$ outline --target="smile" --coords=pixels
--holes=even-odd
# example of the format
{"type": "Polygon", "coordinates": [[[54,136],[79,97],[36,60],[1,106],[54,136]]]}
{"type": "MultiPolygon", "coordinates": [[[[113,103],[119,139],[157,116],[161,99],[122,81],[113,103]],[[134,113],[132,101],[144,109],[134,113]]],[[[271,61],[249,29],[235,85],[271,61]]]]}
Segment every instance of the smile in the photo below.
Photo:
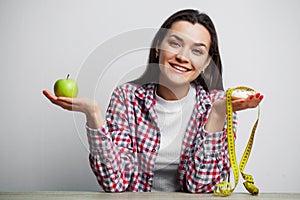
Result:
{"type": "Polygon", "coordinates": [[[170,66],[177,71],[182,72],[188,72],[192,70],[190,69],[189,69],[183,66],[175,65],[177,64],[171,64],[170,62],[170,66]]]}

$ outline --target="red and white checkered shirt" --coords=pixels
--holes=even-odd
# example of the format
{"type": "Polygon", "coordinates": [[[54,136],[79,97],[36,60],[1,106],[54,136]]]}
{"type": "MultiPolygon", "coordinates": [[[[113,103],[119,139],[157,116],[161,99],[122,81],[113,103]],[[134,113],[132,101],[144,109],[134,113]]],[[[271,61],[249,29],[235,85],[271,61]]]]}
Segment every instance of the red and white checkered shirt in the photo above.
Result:
{"type": "MultiPolygon", "coordinates": [[[[156,84],[148,84],[141,86],[130,83],[126,83],[116,88],[113,93],[106,114],[106,121],[102,128],[97,130],[86,127],[90,149],[90,165],[99,183],[105,191],[114,192],[130,191],[137,192],[147,192],[151,191],[155,161],[160,147],[160,130],[158,126],[158,118],[154,106],[156,102],[155,97],[156,84]]],[[[197,193],[203,193],[212,192],[215,185],[226,178],[230,170],[230,163],[227,149],[226,124],[222,132],[206,133],[205,126],[212,103],[217,99],[225,98],[224,91],[215,91],[209,94],[199,85],[196,88],[196,102],[182,142],[182,146],[178,168],[178,178],[182,191],[197,193]]],[[[234,117],[234,132],[236,128],[236,117],[234,117]]]]}

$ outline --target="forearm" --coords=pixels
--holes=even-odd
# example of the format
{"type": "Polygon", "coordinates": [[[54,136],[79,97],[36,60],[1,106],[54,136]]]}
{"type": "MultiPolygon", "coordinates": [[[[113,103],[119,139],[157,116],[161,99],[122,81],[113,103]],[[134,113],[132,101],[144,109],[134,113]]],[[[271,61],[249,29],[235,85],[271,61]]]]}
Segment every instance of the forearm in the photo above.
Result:
{"type": "Polygon", "coordinates": [[[226,116],[226,112],[221,112],[223,113],[217,112],[216,111],[215,106],[212,106],[211,111],[209,114],[206,125],[205,126],[205,130],[210,133],[213,132],[219,132],[223,130],[224,128],[225,120],[226,116]]]}
{"type": "Polygon", "coordinates": [[[98,129],[102,127],[104,122],[103,123],[103,119],[102,114],[98,105],[91,111],[85,112],[87,124],[88,126],[89,127],[93,129],[98,129]]]}
{"type": "Polygon", "coordinates": [[[195,142],[191,151],[191,155],[189,157],[188,165],[186,169],[186,175],[187,179],[184,183],[188,191],[194,193],[203,193],[212,192],[215,185],[223,180],[224,180],[230,169],[230,165],[227,158],[225,154],[226,150],[226,133],[222,131],[218,132],[210,133],[204,130],[203,126],[199,131],[199,138],[195,142]]]}
{"type": "Polygon", "coordinates": [[[126,148],[118,147],[117,143],[113,142],[113,141],[108,132],[106,132],[106,128],[103,127],[99,129],[92,129],[86,126],[87,133],[90,150],[90,154],[89,159],[92,170],[97,178],[98,182],[103,189],[108,192],[122,192],[126,190],[128,186],[130,179],[132,170],[131,169],[132,165],[133,155],[130,148],[126,148]],[[123,184],[113,184],[118,182],[123,184]]]}

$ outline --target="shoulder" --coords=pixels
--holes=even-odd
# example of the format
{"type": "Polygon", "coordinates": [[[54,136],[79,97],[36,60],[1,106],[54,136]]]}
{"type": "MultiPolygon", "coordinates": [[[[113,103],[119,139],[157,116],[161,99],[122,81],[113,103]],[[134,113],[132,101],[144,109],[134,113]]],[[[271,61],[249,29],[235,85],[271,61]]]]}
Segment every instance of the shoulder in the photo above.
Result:
{"type": "Polygon", "coordinates": [[[121,101],[124,101],[126,99],[130,99],[134,98],[136,89],[137,91],[138,86],[136,84],[128,83],[123,83],[123,84],[116,86],[112,93],[111,99],[117,99],[121,101]]]}
{"type": "Polygon", "coordinates": [[[217,100],[221,99],[225,99],[226,97],[226,92],[222,90],[215,90],[209,91],[209,92],[204,89],[201,85],[198,85],[196,86],[197,90],[197,96],[199,96],[201,100],[205,102],[210,101],[208,102],[213,103],[217,100]]]}
{"type": "Polygon", "coordinates": [[[217,100],[220,99],[224,99],[226,96],[226,92],[225,92],[222,90],[215,90],[209,91],[205,90],[203,86],[201,85],[194,85],[194,88],[195,86],[197,92],[197,96],[198,96],[200,100],[205,101],[205,102],[208,101],[212,103],[217,100]]]}
{"type": "Polygon", "coordinates": [[[115,91],[124,93],[128,94],[126,93],[134,93],[140,86],[134,83],[127,82],[129,83],[124,83],[120,85],[118,85],[115,89],[115,91]]]}
{"type": "Polygon", "coordinates": [[[155,84],[150,84],[152,83],[142,85],[131,82],[130,82],[119,85],[115,88],[114,93],[115,95],[119,95],[132,98],[137,97],[141,99],[145,98],[146,97],[153,96],[154,90],[155,88],[155,84]]]}
{"type": "Polygon", "coordinates": [[[226,92],[222,90],[214,90],[210,92],[210,98],[212,103],[216,101],[216,100],[225,99],[226,97],[226,92]]]}

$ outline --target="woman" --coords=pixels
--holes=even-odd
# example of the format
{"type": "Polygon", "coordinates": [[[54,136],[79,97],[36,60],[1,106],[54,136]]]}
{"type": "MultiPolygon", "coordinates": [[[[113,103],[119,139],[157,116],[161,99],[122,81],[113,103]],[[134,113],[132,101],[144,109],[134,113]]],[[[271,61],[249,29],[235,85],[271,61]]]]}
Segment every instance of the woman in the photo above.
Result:
{"type": "MultiPolygon", "coordinates": [[[[91,167],[99,183],[105,191],[113,192],[130,191],[183,191],[197,193],[212,192],[216,184],[227,178],[230,170],[227,147],[226,132],[226,108],[222,80],[222,67],[218,47],[217,35],[213,23],[207,15],[194,10],[182,10],[172,15],[165,21],[153,40],[146,71],[140,78],[117,87],[112,95],[105,119],[103,119],[100,109],[96,101],[83,98],[74,98],[56,97],[47,91],[43,91],[46,97],[53,103],[65,109],[82,112],[86,115],[87,122],[86,126],[90,150],[90,161],[91,167]]],[[[233,111],[243,110],[256,107],[264,97],[258,93],[245,99],[232,101],[233,111]]],[[[236,117],[233,124],[236,129],[236,117]]]]}

